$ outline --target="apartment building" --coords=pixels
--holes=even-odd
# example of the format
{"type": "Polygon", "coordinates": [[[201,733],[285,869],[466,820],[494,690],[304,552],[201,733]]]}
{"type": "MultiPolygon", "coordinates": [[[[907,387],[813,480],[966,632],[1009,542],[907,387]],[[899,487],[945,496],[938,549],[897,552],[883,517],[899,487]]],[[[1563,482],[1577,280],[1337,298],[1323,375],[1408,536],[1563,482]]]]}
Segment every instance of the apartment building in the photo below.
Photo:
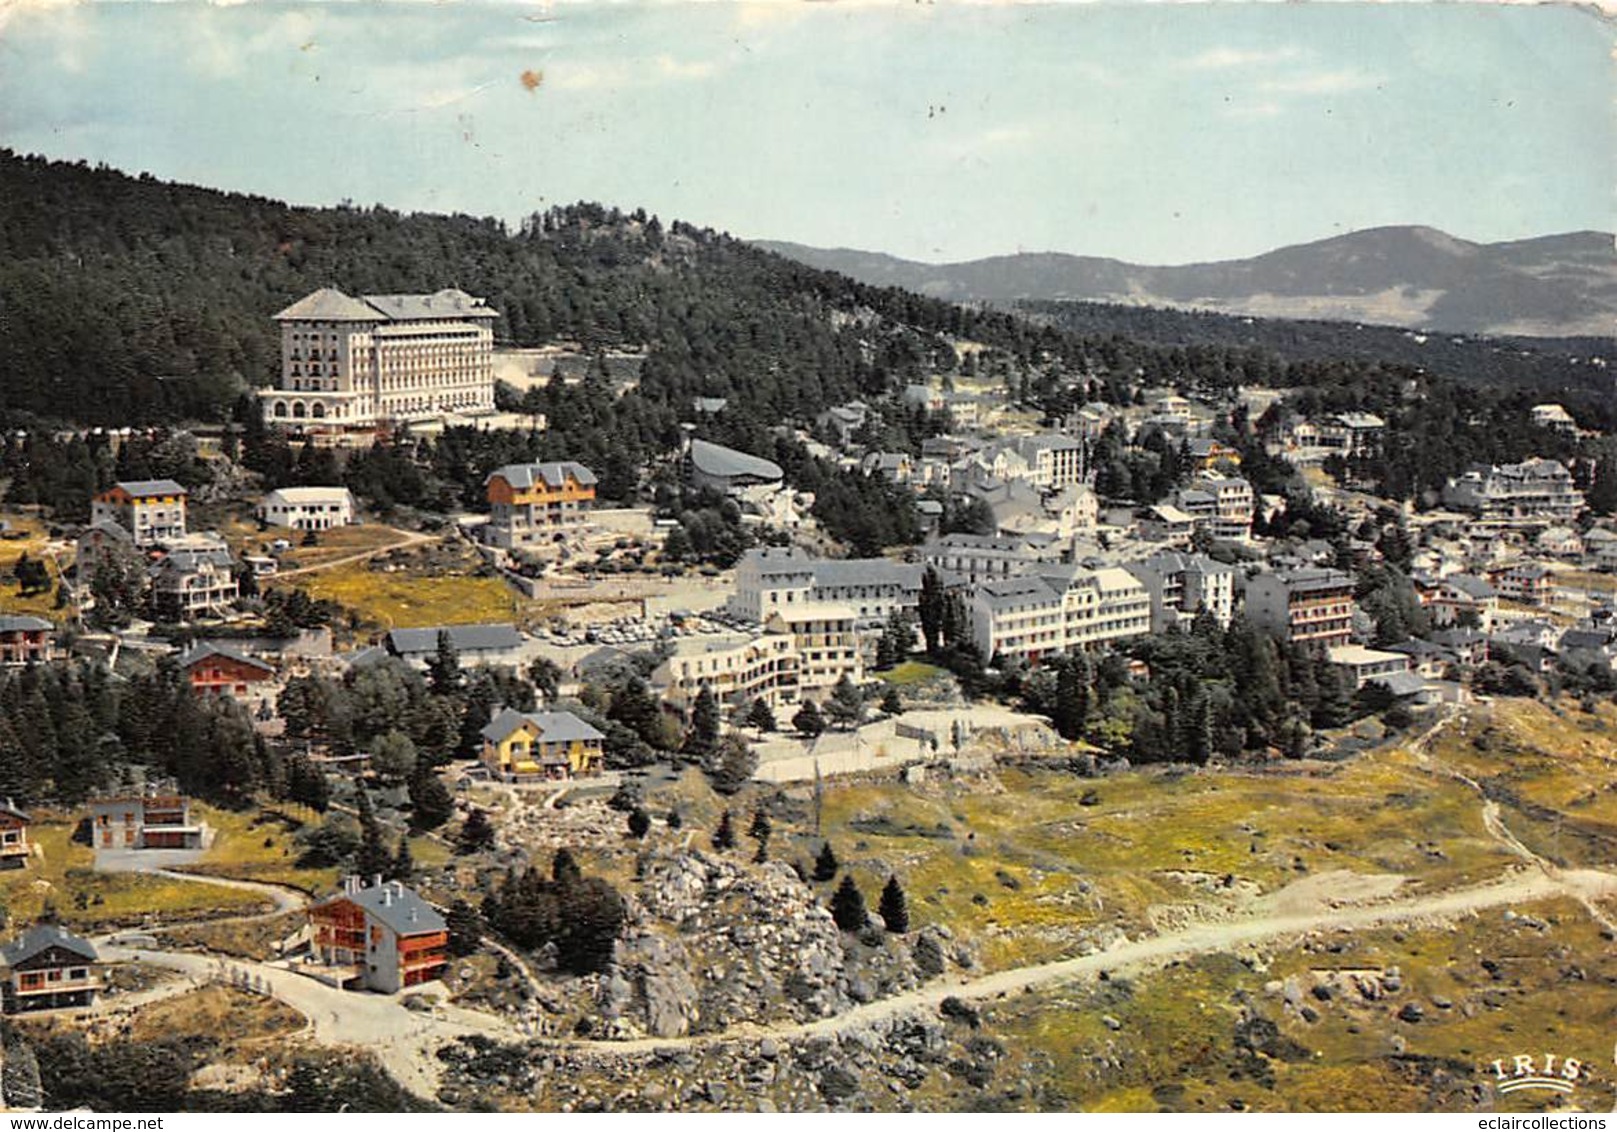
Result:
{"type": "Polygon", "coordinates": [[[1248,582],[1245,598],[1246,612],[1253,622],[1284,640],[1325,648],[1349,643],[1355,609],[1353,576],[1338,569],[1309,568],[1283,572],[1259,574],[1248,582]]]}
{"type": "Polygon", "coordinates": [[[148,568],[153,613],[160,619],[181,622],[223,615],[239,598],[239,584],[232,555],[224,539],[211,535],[187,535],[182,545],[170,544],[169,552],[148,568]]]}
{"type": "Polygon", "coordinates": [[[490,508],[490,520],[482,529],[483,542],[507,550],[550,541],[556,533],[573,529],[585,523],[596,496],[597,478],[591,470],[576,461],[506,465],[494,471],[485,479],[485,492],[490,508]]]}
{"type": "Polygon", "coordinates": [[[1013,439],[1010,444],[1027,463],[1029,481],[1041,489],[1052,490],[1082,484],[1085,472],[1084,447],[1081,441],[1061,433],[1044,433],[1013,439]]]}
{"type": "Polygon", "coordinates": [[[1150,632],[1150,599],[1144,586],[1127,571],[1117,568],[1090,570],[1080,566],[1054,565],[1023,575],[986,581],[974,588],[967,606],[974,642],[985,657],[1019,658],[1034,664],[1048,656],[1073,649],[1140,636],[1150,632]]]}
{"type": "Polygon", "coordinates": [[[795,548],[766,547],[749,549],[736,566],[736,589],[727,606],[735,616],[763,624],[777,609],[812,603],[842,604],[854,610],[859,629],[879,628],[896,611],[914,612],[918,606],[922,569],[918,564],[896,562],[883,558],[859,559],[817,559],[795,548]]]}
{"type": "Polygon", "coordinates": [[[1174,626],[1186,626],[1204,611],[1221,627],[1227,627],[1233,617],[1235,569],[1202,555],[1193,555],[1164,551],[1124,567],[1145,588],[1150,604],[1150,624],[1152,633],[1161,633],[1174,626]]]}
{"type": "Polygon", "coordinates": [[[1515,465],[1474,465],[1459,476],[1449,480],[1443,492],[1445,505],[1473,512],[1484,518],[1500,519],[1519,518],[1544,518],[1568,522],[1585,508],[1584,496],[1574,485],[1570,472],[1557,460],[1534,458],[1515,465]]]}
{"type": "Polygon", "coordinates": [[[686,716],[705,686],[725,708],[735,709],[760,699],[776,713],[797,703],[800,695],[799,659],[792,635],[781,632],[760,633],[678,638],[672,643],[671,652],[651,675],[650,686],[669,709],[686,716]]]}
{"type": "Polygon", "coordinates": [[[766,632],[789,635],[798,658],[798,693],[800,698],[823,701],[844,675],[857,684],[864,680],[864,671],[857,612],[845,603],[809,602],[781,606],[770,614],[765,623],[766,632]]]}
{"type": "Polygon", "coordinates": [[[1250,484],[1243,478],[1208,472],[1193,477],[1175,496],[1178,509],[1190,516],[1197,530],[1205,530],[1214,540],[1238,542],[1250,540],[1255,508],[1255,496],[1250,484]]]}
{"type": "Polygon", "coordinates": [[[494,410],[493,326],[499,314],[481,299],[452,288],[429,294],[366,295],[354,298],[334,288],[321,288],[273,316],[281,330],[281,370],[274,388],[258,391],[267,421],[312,429],[366,429],[384,421],[426,420],[494,410]]]}
{"type": "Polygon", "coordinates": [[[974,585],[987,580],[1011,577],[1041,563],[1059,562],[1064,552],[1061,543],[1054,539],[989,536],[954,533],[927,542],[921,550],[923,562],[941,572],[952,581],[974,585]]]}
{"type": "Polygon", "coordinates": [[[91,525],[107,522],[116,523],[131,535],[135,546],[146,547],[182,537],[187,533],[187,489],[172,479],[146,481],[121,481],[92,497],[91,525]]]}

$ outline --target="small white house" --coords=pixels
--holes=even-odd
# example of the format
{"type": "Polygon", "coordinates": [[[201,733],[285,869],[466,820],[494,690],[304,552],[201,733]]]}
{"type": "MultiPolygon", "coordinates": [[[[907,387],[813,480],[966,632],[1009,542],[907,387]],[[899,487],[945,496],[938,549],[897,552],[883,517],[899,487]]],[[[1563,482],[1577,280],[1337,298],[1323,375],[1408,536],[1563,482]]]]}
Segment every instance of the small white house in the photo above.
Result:
{"type": "Polygon", "coordinates": [[[288,487],[275,490],[266,495],[256,510],[257,517],[269,525],[307,531],[319,531],[352,524],[354,520],[354,502],[349,490],[342,487],[288,487]]]}

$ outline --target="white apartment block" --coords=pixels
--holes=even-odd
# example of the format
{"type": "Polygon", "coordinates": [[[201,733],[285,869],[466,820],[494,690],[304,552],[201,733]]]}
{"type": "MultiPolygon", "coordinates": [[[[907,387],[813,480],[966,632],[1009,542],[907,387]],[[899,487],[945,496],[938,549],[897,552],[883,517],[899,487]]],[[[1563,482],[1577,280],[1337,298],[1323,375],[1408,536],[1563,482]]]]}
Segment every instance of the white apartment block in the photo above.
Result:
{"type": "Polygon", "coordinates": [[[976,587],[968,604],[973,640],[984,657],[1020,658],[1030,663],[1070,650],[1145,635],[1151,630],[1150,599],[1144,586],[1127,571],[1116,568],[1092,570],[1074,566],[1054,566],[1026,575],[987,581],[976,587]]]}
{"type": "Polygon", "coordinates": [[[824,701],[844,675],[856,684],[863,682],[864,672],[857,613],[847,605],[823,602],[783,606],[770,615],[765,625],[766,632],[788,635],[797,655],[798,692],[799,698],[824,701]]]}
{"type": "Polygon", "coordinates": [[[849,607],[854,613],[859,629],[880,628],[895,611],[914,612],[918,607],[922,566],[883,559],[816,559],[796,549],[769,547],[748,550],[736,567],[736,591],[727,605],[733,615],[762,624],[775,612],[812,604],[829,603],[849,607]]]}
{"type": "Polygon", "coordinates": [[[1152,633],[1160,633],[1174,626],[1186,626],[1204,611],[1221,627],[1227,627],[1233,618],[1235,569],[1204,556],[1165,551],[1124,567],[1145,587],[1150,603],[1152,633]]]}
{"type": "Polygon", "coordinates": [[[683,638],[673,643],[673,651],[651,675],[650,686],[669,707],[683,714],[688,713],[704,686],[710,690],[722,706],[736,709],[755,700],[762,700],[775,712],[799,702],[799,657],[792,634],[781,632],[759,633],[683,638]]]}
{"type": "Polygon", "coordinates": [[[354,501],[348,489],[340,487],[289,487],[275,490],[267,494],[256,509],[256,516],[268,525],[307,531],[321,531],[352,524],[354,520],[354,501]]]}
{"type": "Polygon", "coordinates": [[[1460,476],[1449,480],[1442,496],[1446,505],[1474,512],[1485,518],[1547,518],[1569,521],[1585,508],[1584,496],[1574,485],[1569,471],[1557,460],[1533,458],[1519,464],[1498,466],[1474,465],[1460,476]]]}
{"type": "Polygon", "coordinates": [[[281,327],[281,372],[275,388],[258,391],[268,422],[311,428],[369,428],[384,420],[415,421],[494,410],[493,325],[499,314],[481,299],[451,288],[428,294],[349,296],[333,288],[321,288],[273,316],[281,327]]]}
{"type": "Polygon", "coordinates": [[[1250,539],[1255,508],[1255,494],[1246,479],[1209,472],[1194,477],[1176,496],[1177,507],[1192,518],[1198,530],[1205,530],[1215,540],[1240,542],[1250,539]]]}
{"type": "Polygon", "coordinates": [[[187,489],[173,480],[121,481],[92,498],[91,525],[107,522],[115,523],[132,537],[134,545],[143,547],[183,538],[187,533],[187,489]]]}
{"type": "Polygon", "coordinates": [[[1011,444],[1027,463],[1029,480],[1037,487],[1048,490],[1058,489],[1081,484],[1084,478],[1084,446],[1078,439],[1059,433],[1047,433],[1013,439],[1011,444]]]}

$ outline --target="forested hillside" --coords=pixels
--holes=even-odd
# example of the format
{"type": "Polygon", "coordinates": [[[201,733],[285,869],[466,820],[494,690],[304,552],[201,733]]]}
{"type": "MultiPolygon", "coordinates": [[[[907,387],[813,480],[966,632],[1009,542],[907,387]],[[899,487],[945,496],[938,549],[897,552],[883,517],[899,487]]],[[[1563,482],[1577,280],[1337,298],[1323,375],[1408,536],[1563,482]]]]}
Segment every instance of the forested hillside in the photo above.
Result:
{"type": "MultiPolygon", "coordinates": [[[[648,489],[643,472],[676,448],[694,396],[728,397],[729,408],[701,428],[711,438],[778,459],[794,484],[817,492],[840,535],[865,549],[907,539],[914,521],[880,483],[832,470],[770,431],[785,420],[808,424],[826,407],[857,397],[880,405],[910,382],[938,374],[989,377],[1054,419],[1083,400],[1133,401],[1144,387],[1169,386],[1215,398],[1239,385],[1304,386],[1310,404],[1378,411],[1392,418],[1387,465],[1371,475],[1399,497],[1429,489],[1470,460],[1516,459],[1551,442],[1523,422],[1535,400],[1562,400],[1585,426],[1609,431],[1614,423],[1609,373],[1589,359],[1601,342],[1531,343],[1411,335],[1397,329],[1257,320],[1071,303],[1012,312],[966,308],[807,267],[712,231],[589,203],[551,210],[510,231],[500,221],[463,216],[401,215],[381,207],[315,209],[0,152],[0,426],[166,424],[248,418],[256,409],[248,388],[270,381],[279,349],[271,314],[320,285],[358,293],[424,291],[452,285],[485,297],[501,312],[496,337],[515,346],[574,340],[587,352],[615,345],[645,350],[638,388],[619,397],[605,380],[531,389],[518,404],[550,419],[548,433],[449,435],[420,462],[389,448],[347,462],[344,479],[374,502],[409,501],[434,509],[471,504],[486,470],[507,459],[571,458],[599,469],[605,498],[628,500],[648,489]],[[960,339],[983,344],[982,352],[957,352],[960,339]]],[[[112,461],[35,442],[4,454],[14,502],[43,502],[73,519],[93,484],[113,474],[112,461]]],[[[272,484],[304,481],[285,445],[265,447],[250,421],[246,461],[272,484]]],[[[879,444],[913,448],[928,427],[891,412],[879,444]]]]}

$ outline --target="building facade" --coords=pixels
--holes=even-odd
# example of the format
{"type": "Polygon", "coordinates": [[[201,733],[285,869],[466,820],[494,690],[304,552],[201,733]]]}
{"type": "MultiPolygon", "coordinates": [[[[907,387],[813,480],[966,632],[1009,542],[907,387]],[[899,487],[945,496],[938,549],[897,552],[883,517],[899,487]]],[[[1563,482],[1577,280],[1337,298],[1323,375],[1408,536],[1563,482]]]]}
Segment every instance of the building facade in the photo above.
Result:
{"type": "Polygon", "coordinates": [[[798,658],[798,693],[800,698],[824,701],[844,675],[856,684],[863,682],[864,672],[857,613],[847,605],[824,602],[810,602],[784,606],[774,611],[765,622],[766,632],[789,636],[798,658]]]}
{"type": "Polygon", "coordinates": [[[369,295],[356,298],[326,287],[307,296],[273,316],[281,331],[281,371],[275,388],[259,391],[266,421],[306,428],[365,429],[384,421],[426,420],[494,410],[493,326],[499,314],[482,300],[452,288],[429,294],[369,295]]]}
{"type": "Polygon", "coordinates": [[[483,765],[497,778],[510,782],[561,780],[594,775],[602,768],[604,734],[569,712],[523,712],[507,709],[497,714],[481,731],[483,765]]]}
{"type": "Polygon", "coordinates": [[[794,548],[766,547],[748,550],[736,566],[735,592],[727,606],[733,615],[763,624],[775,611],[808,603],[829,603],[853,609],[859,629],[880,628],[894,612],[914,612],[918,607],[922,566],[883,559],[816,559],[794,548]]]}
{"type": "Polygon", "coordinates": [[[585,522],[596,495],[597,478],[589,468],[573,461],[507,465],[496,470],[485,479],[485,492],[490,508],[490,519],[483,529],[483,539],[486,544],[509,550],[551,540],[556,533],[573,529],[585,522]]]}
{"type": "Polygon", "coordinates": [[[1355,608],[1354,579],[1349,573],[1333,569],[1315,568],[1257,575],[1248,583],[1245,599],[1246,611],[1253,622],[1283,640],[1324,648],[1349,644],[1355,608]]]}
{"type": "Polygon", "coordinates": [[[208,837],[208,826],[192,818],[189,799],[177,794],[153,792],[139,795],[125,795],[94,800],[90,807],[92,847],[99,849],[197,849],[205,847],[208,837]]]}
{"type": "Polygon", "coordinates": [[[15,1014],[44,1009],[78,1008],[91,1006],[102,985],[98,952],[88,940],[71,933],[57,924],[35,924],[16,939],[0,947],[0,960],[5,963],[4,1008],[6,1013],[15,1014]]]}
{"type": "Polygon", "coordinates": [[[321,531],[352,524],[354,520],[354,501],[348,489],[341,487],[288,487],[278,489],[267,494],[255,510],[257,517],[269,526],[282,527],[305,531],[321,531]]]}
{"type": "Polygon", "coordinates": [[[390,994],[437,979],[448,964],[448,930],[444,918],[413,890],[398,881],[382,882],[379,877],[366,887],[358,877],[346,877],[341,891],[309,908],[312,957],[332,971],[333,980],[346,989],[363,989],[390,994]]]}
{"type": "Polygon", "coordinates": [[[1204,612],[1222,628],[1228,627],[1233,616],[1235,570],[1206,556],[1162,552],[1125,567],[1145,588],[1150,603],[1152,632],[1159,633],[1175,626],[1185,626],[1204,612]]]}
{"type": "Polygon", "coordinates": [[[21,810],[8,798],[0,809],[0,869],[22,868],[26,866],[31,850],[27,832],[32,820],[27,813],[21,810]]]}
{"type": "Polygon", "coordinates": [[[670,654],[652,674],[649,685],[670,710],[686,716],[705,686],[723,707],[735,709],[759,699],[776,713],[800,702],[799,659],[792,637],[787,633],[767,632],[716,637],[708,636],[676,639],[670,654]]]}
{"type": "Polygon", "coordinates": [[[984,582],[973,590],[967,608],[974,642],[984,657],[1017,658],[1033,665],[1053,654],[1144,635],[1151,631],[1150,598],[1144,586],[1127,571],[1115,568],[1091,570],[1076,566],[1045,567],[1034,573],[984,582]]]}
{"type": "Polygon", "coordinates": [[[261,700],[268,696],[276,680],[276,669],[271,665],[228,647],[203,643],[182,656],[179,663],[194,694],[204,697],[230,696],[240,701],[261,700]]]}
{"type": "Polygon", "coordinates": [[[114,522],[131,535],[135,545],[143,547],[162,543],[182,537],[187,533],[187,489],[175,481],[166,479],[149,481],[121,481],[92,498],[91,523],[114,522]]]}
{"type": "Polygon", "coordinates": [[[0,616],[0,666],[23,666],[33,663],[43,663],[51,659],[54,654],[52,635],[55,627],[47,620],[30,616],[0,616]]]}
{"type": "Polygon", "coordinates": [[[1559,461],[1534,458],[1515,465],[1476,465],[1448,482],[1442,494],[1446,505],[1474,512],[1485,518],[1544,518],[1568,522],[1585,508],[1584,496],[1574,485],[1570,472],[1559,461]]]}

